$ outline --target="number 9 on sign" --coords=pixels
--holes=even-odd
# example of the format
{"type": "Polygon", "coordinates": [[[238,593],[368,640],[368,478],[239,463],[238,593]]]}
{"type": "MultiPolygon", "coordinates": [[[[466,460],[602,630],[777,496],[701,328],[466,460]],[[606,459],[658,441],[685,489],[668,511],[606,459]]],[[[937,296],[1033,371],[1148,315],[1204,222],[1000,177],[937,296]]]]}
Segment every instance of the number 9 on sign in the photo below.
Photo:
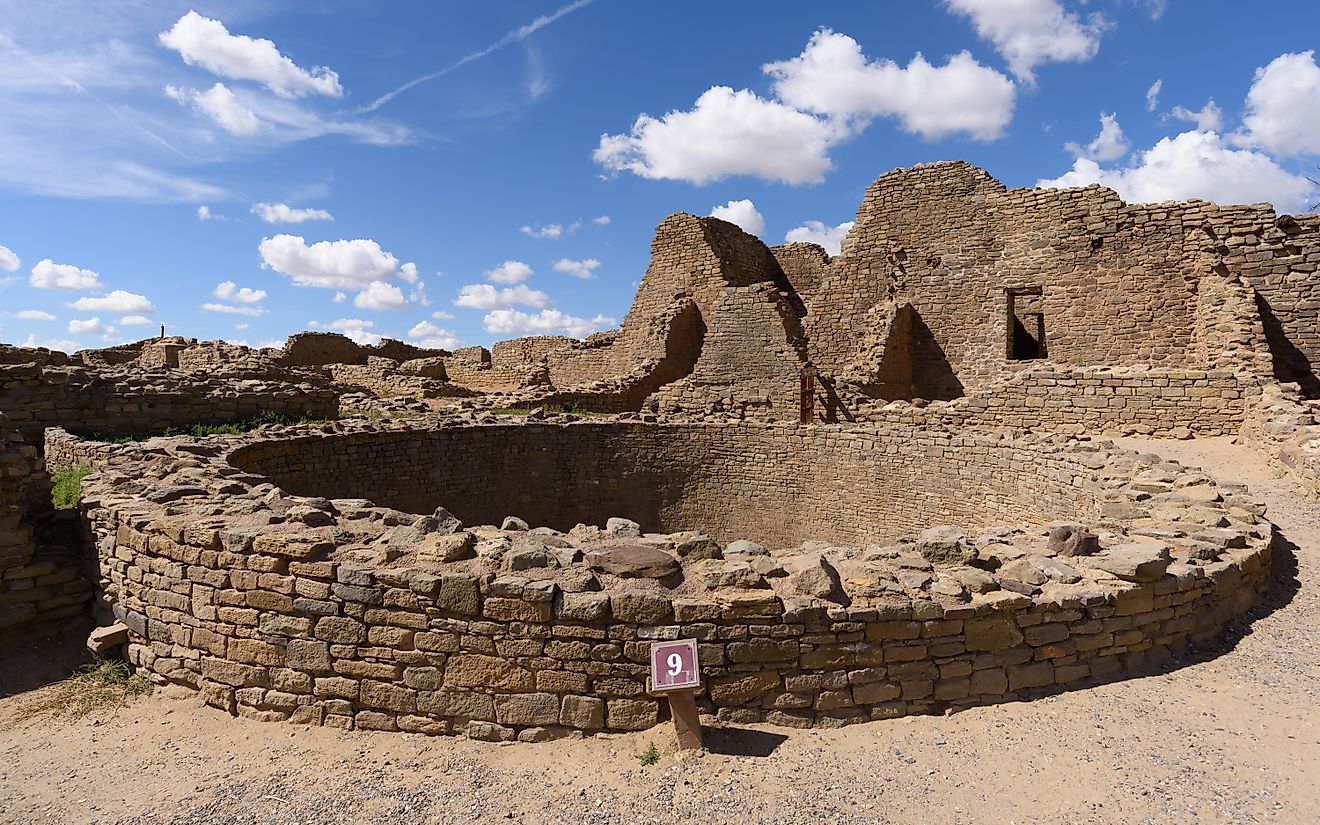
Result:
{"type": "Polygon", "coordinates": [[[696,689],[700,687],[700,670],[697,655],[697,641],[692,639],[653,643],[651,651],[651,680],[652,690],[657,692],[696,689]]]}

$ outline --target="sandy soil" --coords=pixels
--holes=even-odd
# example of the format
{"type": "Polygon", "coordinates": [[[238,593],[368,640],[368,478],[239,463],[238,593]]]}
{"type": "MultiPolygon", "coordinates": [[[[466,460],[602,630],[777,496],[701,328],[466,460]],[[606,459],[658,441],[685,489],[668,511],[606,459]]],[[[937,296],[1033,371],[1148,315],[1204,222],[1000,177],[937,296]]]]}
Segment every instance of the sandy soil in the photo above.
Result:
{"type": "Polygon", "coordinates": [[[673,751],[672,729],[537,745],[492,745],[451,738],[351,732],[246,722],[200,706],[195,698],[157,694],[111,716],[71,721],[16,722],[12,716],[34,685],[50,680],[77,660],[76,649],[36,648],[0,668],[0,820],[4,823],[168,823],[729,822],[1019,823],[1320,822],[1320,506],[1246,450],[1214,438],[1190,443],[1123,440],[1123,444],[1204,467],[1218,478],[1243,481],[1265,502],[1287,541],[1277,586],[1265,604],[1229,631],[1221,646],[1183,658],[1166,671],[1035,701],[976,709],[946,717],[909,718],[830,731],[792,731],[762,727],[707,731],[711,753],[681,757],[673,751]],[[663,755],[658,764],[644,768],[636,756],[653,742],[663,755]]]}

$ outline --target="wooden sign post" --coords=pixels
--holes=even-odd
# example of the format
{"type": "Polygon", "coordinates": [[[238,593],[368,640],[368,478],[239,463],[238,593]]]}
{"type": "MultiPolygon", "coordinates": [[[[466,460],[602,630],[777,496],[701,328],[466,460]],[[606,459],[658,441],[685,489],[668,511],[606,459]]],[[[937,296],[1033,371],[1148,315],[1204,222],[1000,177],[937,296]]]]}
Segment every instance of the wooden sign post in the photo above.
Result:
{"type": "Polygon", "coordinates": [[[700,689],[700,674],[697,651],[697,643],[695,639],[652,643],[651,652],[651,692],[664,693],[668,700],[680,749],[699,749],[703,748],[701,724],[695,701],[695,692],[700,689]]]}

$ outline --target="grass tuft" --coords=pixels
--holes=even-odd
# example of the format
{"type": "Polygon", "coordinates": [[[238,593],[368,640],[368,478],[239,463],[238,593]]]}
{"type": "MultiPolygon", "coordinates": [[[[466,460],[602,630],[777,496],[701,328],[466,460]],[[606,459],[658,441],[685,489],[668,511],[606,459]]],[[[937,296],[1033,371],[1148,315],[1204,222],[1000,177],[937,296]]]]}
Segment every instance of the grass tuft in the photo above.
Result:
{"type": "Polygon", "coordinates": [[[55,509],[72,509],[77,507],[81,497],[81,482],[84,477],[96,471],[94,467],[87,466],[77,466],[55,471],[52,475],[52,501],[55,509]]]}
{"type": "Polygon", "coordinates": [[[107,659],[98,659],[81,668],[78,674],[43,689],[35,700],[20,707],[15,715],[20,721],[44,715],[77,718],[99,711],[113,710],[128,705],[133,699],[151,694],[152,684],[145,676],[131,672],[127,662],[107,659]]]}

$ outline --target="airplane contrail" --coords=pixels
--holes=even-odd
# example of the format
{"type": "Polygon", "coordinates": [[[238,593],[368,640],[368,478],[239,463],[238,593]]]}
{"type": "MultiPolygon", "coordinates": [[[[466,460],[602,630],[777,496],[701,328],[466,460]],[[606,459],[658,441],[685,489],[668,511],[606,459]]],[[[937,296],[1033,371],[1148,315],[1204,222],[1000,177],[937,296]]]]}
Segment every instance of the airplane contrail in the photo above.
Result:
{"type": "Polygon", "coordinates": [[[509,32],[492,44],[478,51],[468,54],[449,66],[414,79],[379,97],[370,103],[355,110],[354,114],[362,114],[372,112],[402,93],[416,86],[445,75],[486,56],[504,47],[522,40],[544,27],[577,10],[590,4],[593,0],[575,0],[550,14],[541,16],[531,22],[509,32]]]}
{"type": "MultiPolygon", "coordinates": [[[[54,79],[64,87],[87,97],[102,106],[127,124],[192,163],[193,158],[168,142],[162,137],[146,127],[117,107],[102,99],[71,78],[33,59],[31,55],[10,37],[0,32],[0,46],[10,50],[31,67],[54,79]]],[[[121,108],[133,111],[130,107],[125,106],[121,108]]]]}

